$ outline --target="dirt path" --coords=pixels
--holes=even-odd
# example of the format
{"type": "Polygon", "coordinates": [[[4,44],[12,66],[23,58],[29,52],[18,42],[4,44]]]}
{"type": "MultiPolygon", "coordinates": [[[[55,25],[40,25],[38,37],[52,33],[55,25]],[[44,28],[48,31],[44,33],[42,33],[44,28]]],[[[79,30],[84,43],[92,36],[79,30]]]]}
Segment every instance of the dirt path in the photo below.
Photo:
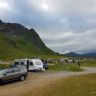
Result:
{"type": "Polygon", "coordinates": [[[58,80],[56,79],[67,77],[76,75],[80,75],[87,74],[96,73],[96,68],[82,67],[85,71],[81,72],[70,72],[66,71],[54,72],[48,72],[34,73],[29,73],[29,74],[28,78],[24,81],[21,82],[21,81],[14,82],[5,84],[5,85],[0,86],[0,96],[17,96],[21,93],[22,93],[26,92],[29,88],[35,87],[34,88],[37,86],[38,87],[41,83],[43,87],[44,84],[47,84],[54,81],[54,80],[58,80]]]}

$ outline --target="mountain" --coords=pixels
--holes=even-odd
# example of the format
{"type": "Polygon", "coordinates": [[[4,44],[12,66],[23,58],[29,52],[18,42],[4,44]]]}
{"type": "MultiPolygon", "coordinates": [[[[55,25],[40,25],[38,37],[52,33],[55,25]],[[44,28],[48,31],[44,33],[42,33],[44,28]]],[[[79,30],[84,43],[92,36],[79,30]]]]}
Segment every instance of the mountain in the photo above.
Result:
{"type": "Polygon", "coordinates": [[[40,38],[36,31],[32,28],[33,29],[28,29],[21,25],[22,24],[12,23],[8,23],[2,22],[0,19],[0,59],[8,59],[23,58],[28,57],[37,56],[41,54],[42,55],[56,55],[56,53],[51,50],[47,47],[46,46],[40,38]]]}
{"type": "Polygon", "coordinates": [[[79,54],[72,52],[68,52],[70,53],[63,54],[65,55],[77,57],[91,57],[96,58],[96,52],[89,53],[79,54]]]}

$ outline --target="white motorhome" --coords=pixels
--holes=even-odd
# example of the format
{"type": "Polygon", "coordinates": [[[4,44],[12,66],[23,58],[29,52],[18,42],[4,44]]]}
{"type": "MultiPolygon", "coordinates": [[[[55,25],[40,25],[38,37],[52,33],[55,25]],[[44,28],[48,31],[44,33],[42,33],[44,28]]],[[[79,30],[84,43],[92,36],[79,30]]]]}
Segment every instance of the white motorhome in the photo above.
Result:
{"type": "Polygon", "coordinates": [[[26,67],[28,71],[34,71],[38,70],[39,72],[39,70],[44,71],[46,69],[43,68],[43,64],[41,60],[39,59],[29,59],[25,58],[27,59],[16,59],[15,62],[16,66],[25,66],[26,67]]]}

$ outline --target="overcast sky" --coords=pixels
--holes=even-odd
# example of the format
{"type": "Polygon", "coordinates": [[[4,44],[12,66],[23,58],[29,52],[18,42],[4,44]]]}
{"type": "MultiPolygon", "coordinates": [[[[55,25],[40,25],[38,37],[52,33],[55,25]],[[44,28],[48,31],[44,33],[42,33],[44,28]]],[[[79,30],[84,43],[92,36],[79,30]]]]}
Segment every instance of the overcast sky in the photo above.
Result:
{"type": "Polygon", "coordinates": [[[5,22],[18,23],[22,24],[23,25],[28,28],[34,28],[40,36],[44,43],[50,48],[56,52],[63,53],[61,54],[68,52],[87,53],[88,52],[96,52],[96,0],[0,0],[0,19],[5,22]]]}

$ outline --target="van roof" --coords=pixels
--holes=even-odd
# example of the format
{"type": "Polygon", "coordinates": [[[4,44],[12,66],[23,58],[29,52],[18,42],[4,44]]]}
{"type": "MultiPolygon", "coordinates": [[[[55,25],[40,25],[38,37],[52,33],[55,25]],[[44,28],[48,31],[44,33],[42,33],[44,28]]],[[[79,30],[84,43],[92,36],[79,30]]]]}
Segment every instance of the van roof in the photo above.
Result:
{"type": "Polygon", "coordinates": [[[19,61],[25,60],[23,61],[28,60],[41,60],[38,58],[34,59],[15,59],[15,61],[21,60],[19,61]]]}

